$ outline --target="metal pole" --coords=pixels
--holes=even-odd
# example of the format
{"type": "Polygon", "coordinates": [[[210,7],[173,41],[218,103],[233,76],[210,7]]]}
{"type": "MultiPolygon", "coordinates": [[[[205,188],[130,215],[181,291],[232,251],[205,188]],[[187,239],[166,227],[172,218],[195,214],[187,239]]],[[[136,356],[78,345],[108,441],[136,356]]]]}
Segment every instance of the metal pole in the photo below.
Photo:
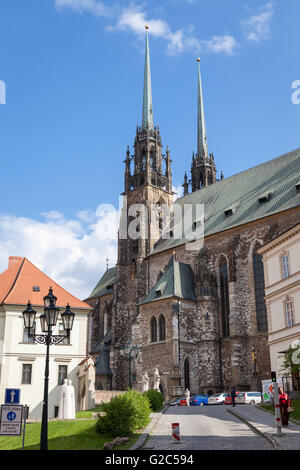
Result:
{"type": "Polygon", "coordinates": [[[24,450],[25,436],[26,420],[28,417],[28,412],[29,408],[26,404],[24,407],[24,415],[23,428],[22,445],[22,450],[24,450]]]}
{"type": "Polygon", "coordinates": [[[51,336],[51,329],[49,326],[48,331],[48,335],[46,341],[47,341],[46,358],[45,368],[44,389],[43,409],[42,414],[41,434],[40,443],[40,450],[48,450],[48,395],[49,373],[49,355],[51,336]]]}
{"type": "Polygon", "coordinates": [[[280,406],[278,388],[278,383],[274,381],[273,386],[274,405],[275,407],[275,415],[276,427],[277,435],[282,435],[282,426],[281,417],[280,406]]]}

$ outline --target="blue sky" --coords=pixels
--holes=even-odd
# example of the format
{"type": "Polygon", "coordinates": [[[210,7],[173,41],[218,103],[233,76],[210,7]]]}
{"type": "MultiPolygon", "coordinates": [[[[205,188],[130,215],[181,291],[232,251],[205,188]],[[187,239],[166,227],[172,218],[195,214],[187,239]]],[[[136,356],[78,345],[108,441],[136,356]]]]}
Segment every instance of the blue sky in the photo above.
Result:
{"type": "Polygon", "coordinates": [[[64,0],[12,0],[0,3],[0,80],[6,83],[6,105],[0,104],[0,150],[2,175],[0,189],[0,270],[5,269],[8,255],[26,256],[76,295],[83,297],[87,295],[105,268],[107,255],[113,265],[117,246],[112,232],[110,240],[98,240],[107,214],[98,207],[105,203],[117,208],[119,195],[123,189],[124,160],[127,144],[132,146],[137,123],[141,124],[144,55],[145,23],[149,23],[154,120],[160,127],[164,146],[169,145],[173,162],[173,184],[177,186],[182,183],[184,172],[190,169],[192,151],[196,149],[197,56],[201,56],[201,65],[209,151],[213,152],[218,170],[222,170],[226,177],[299,147],[300,106],[292,103],[292,82],[300,80],[299,61],[299,27],[300,5],[298,0],[277,1],[199,0],[130,1],[64,0]]]}

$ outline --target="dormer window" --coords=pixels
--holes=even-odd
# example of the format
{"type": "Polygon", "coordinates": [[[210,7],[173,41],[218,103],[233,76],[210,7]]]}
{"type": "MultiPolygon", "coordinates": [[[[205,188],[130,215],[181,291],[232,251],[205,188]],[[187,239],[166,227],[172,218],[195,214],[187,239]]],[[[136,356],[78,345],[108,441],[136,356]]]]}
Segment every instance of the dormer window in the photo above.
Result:
{"type": "Polygon", "coordinates": [[[262,204],[270,200],[272,196],[272,191],[270,191],[266,193],[261,195],[258,199],[258,201],[261,205],[262,204]]]}
{"type": "Polygon", "coordinates": [[[229,216],[233,215],[236,211],[238,208],[240,204],[240,202],[238,202],[236,203],[224,210],[224,213],[226,217],[229,216]]]}
{"type": "Polygon", "coordinates": [[[295,188],[296,186],[296,191],[300,193],[300,181],[298,183],[297,181],[295,188]]]}
{"type": "Polygon", "coordinates": [[[40,292],[40,286],[33,286],[33,292],[40,292]]]}
{"type": "Polygon", "coordinates": [[[157,298],[161,296],[161,290],[156,290],[155,293],[157,298]]]}
{"type": "Polygon", "coordinates": [[[113,284],[109,285],[108,286],[107,284],[106,289],[109,290],[113,289],[113,284]]]}

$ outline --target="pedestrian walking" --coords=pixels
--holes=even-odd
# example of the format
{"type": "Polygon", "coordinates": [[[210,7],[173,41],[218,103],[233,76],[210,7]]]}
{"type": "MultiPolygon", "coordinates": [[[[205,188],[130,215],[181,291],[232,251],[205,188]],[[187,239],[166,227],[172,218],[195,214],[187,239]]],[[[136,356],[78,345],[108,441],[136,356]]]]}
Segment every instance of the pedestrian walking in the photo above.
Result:
{"type": "Polygon", "coordinates": [[[230,394],[232,401],[232,406],[235,407],[235,402],[236,392],[236,388],[232,385],[230,389],[230,394]]]}
{"type": "Polygon", "coordinates": [[[186,401],[186,405],[189,406],[190,406],[190,393],[188,388],[186,388],[184,395],[185,395],[186,401]]]}
{"type": "Polygon", "coordinates": [[[290,400],[288,395],[284,390],[282,386],[280,386],[278,390],[279,396],[280,413],[281,413],[282,426],[288,426],[289,417],[289,413],[288,411],[290,400]]]}

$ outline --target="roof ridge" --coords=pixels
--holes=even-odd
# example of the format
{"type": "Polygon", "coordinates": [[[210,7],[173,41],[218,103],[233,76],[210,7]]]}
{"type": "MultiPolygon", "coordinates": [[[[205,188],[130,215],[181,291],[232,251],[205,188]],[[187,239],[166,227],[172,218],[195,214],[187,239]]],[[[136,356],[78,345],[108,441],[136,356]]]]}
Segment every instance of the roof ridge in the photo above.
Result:
{"type": "Polygon", "coordinates": [[[4,303],[6,299],[10,294],[15,286],[16,283],[19,277],[21,271],[25,262],[25,256],[24,258],[23,256],[22,261],[19,267],[15,278],[10,289],[9,290],[7,294],[6,294],[1,302],[2,303],[4,303]]]}

